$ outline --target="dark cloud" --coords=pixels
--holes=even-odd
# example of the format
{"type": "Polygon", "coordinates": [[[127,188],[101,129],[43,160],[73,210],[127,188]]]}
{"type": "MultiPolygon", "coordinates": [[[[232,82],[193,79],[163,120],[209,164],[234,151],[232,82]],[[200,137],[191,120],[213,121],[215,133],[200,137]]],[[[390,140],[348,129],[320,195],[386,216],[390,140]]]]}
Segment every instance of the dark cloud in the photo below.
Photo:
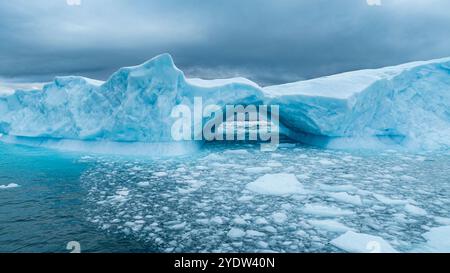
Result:
{"type": "Polygon", "coordinates": [[[48,80],[57,75],[74,74],[104,79],[119,67],[138,64],[162,52],[168,52],[173,55],[178,66],[190,76],[210,78],[242,75],[263,84],[279,83],[363,68],[380,67],[415,60],[431,59],[450,55],[450,2],[446,0],[382,0],[382,7],[370,6],[363,0],[175,0],[156,1],[142,0],[82,0],[82,6],[68,6],[66,0],[14,1],[0,0],[0,77],[28,78],[48,80]]]}

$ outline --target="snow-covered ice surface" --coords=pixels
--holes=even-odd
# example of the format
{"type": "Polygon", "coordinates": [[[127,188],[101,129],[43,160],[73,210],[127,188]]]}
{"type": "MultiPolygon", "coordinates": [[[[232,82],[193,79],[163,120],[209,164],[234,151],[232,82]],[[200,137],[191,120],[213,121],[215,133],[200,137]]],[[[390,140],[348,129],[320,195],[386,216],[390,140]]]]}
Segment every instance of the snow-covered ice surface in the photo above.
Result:
{"type": "Polygon", "coordinates": [[[388,246],[399,252],[426,251],[450,251],[444,237],[448,235],[450,211],[450,155],[448,151],[414,153],[394,151],[378,152],[349,152],[290,145],[275,152],[261,152],[257,144],[206,144],[201,153],[186,157],[151,160],[124,157],[94,156],[82,159],[91,167],[81,176],[81,182],[87,193],[85,211],[87,219],[101,230],[141,242],[161,252],[343,252],[376,252],[381,243],[382,249],[388,246]],[[303,190],[280,195],[276,194],[262,194],[248,189],[248,185],[264,177],[273,178],[283,173],[279,180],[270,180],[270,190],[277,183],[299,183],[303,190]]]}
{"type": "Polygon", "coordinates": [[[280,115],[282,123],[292,130],[290,136],[303,142],[325,146],[331,148],[354,147],[359,148],[364,147],[374,149],[387,145],[397,145],[413,149],[433,149],[450,145],[450,118],[448,109],[450,109],[450,57],[423,62],[414,62],[386,68],[355,71],[293,83],[267,87],[263,89],[268,104],[280,105],[280,115]]]}

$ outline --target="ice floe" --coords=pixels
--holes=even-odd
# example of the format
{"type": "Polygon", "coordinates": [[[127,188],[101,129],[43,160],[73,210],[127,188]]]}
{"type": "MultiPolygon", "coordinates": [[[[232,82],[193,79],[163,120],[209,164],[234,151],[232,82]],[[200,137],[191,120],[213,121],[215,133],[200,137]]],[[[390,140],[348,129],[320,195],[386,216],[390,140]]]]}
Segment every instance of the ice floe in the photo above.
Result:
{"type": "Polygon", "coordinates": [[[397,253],[398,251],[393,248],[389,243],[382,238],[378,236],[373,236],[373,235],[357,233],[352,231],[348,231],[343,235],[331,241],[331,244],[345,251],[353,253],[397,253]]]}
{"type": "Polygon", "coordinates": [[[261,194],[272,195],[279,195],[300,194],[304,193],[304,189],[302,185],[298,180],[295,175],[291,174],[281,173],[279,174],[269,174],[259,178],[254,182],[247,184],[246,188],[251,191],[261,194]]]}

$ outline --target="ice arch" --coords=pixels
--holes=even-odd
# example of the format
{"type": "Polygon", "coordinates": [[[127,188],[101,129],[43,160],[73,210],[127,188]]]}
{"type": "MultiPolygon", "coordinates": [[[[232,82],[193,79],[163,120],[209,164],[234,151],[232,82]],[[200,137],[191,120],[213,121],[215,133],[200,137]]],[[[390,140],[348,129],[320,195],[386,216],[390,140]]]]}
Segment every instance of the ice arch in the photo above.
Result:
{"type": "MultiPolygon", "coordinates": [[[[401,146],[420,149],[450,147],[450,58],[421,62],[410,63],[398,66],[372,70],[363,70],[300,82],[263,88],[244,78],[208,81],[197,79],[187,79],[175,65],[170,55],[163,54],[139,66],[122,68],[111,76],[105,83],[80,77],[60,77],[40,90],[26,91],[18,90],[13,94],[0,97],[0,131],[3,140],[20,139],[59,142],[83,141],[83,146],[87,142],[112,142],[134,145],[145,143],[172,143],[171,128],[174,120],[170,115],[173,106],[181,104],[192,106],[194,97],[202,97],[204,104],[229,105],[240,105],[263,104],[280,106],[280,120],[283,133],[298,141],[331,147],[366,146],[378,147],[382,139],[393,139],[395,143],[401,146]]],[[[74,150],[80,144],[73,144],[74,150]]]]}

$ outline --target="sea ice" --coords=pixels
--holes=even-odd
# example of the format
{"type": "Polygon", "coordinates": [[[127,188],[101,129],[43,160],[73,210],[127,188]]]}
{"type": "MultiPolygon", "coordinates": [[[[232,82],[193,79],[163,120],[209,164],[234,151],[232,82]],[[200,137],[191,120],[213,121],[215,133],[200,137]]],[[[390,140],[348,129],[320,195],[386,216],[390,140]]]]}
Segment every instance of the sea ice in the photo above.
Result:
{"type": "Polygon", "coordinates": [[[413,205],[409,204],[408,203],[405,207],[405,209],[408,213],[419,216],[426,216],[427,214],[427,212],[423,209],[413,205]]]}
{"type": "Polygon", "coordinates": [[[395,206],[406,205],[410,203],[406,200],[393,199],[380,194],[377,194],[373,193],[373,195],[375,198],[376,199],[382,203],[388,205],[393,205],[395,206]]]}
{"type": "Polygon", "coordinates": [[[423,236],[427,241],[425,248],[428,252],[446,253],[450,252],[450,226],[444,226],[442,227],[433,228],[428,232],[423,235],[423,236]]]}
{"type": "Polygon", "coordinates": [[[0,185],[0,189],[9,189],[21,187],[19,185],[14,183],[11,183],[7,185],[0,185]]]}
{"type": "Polygon", "coordinates": [[[301,183],[297,180],[296,176],[292,174],[281,173],[279,174],[268,174],[263,176],[259,178],[254,182],[247,184],[246,188],[251,191],[255,192],[259,194],[272,195],[281,195],[300,194],[304,193],[304,189],[301,183]]]}
{"type": "Polygon", "coordinates": [[[244,230],[236,228],[232,228],[228,233],[229,234],[227,234],[229,238],[234,239],[238,239],[245,236],[246,234],[246,232],[244,230]]]}
{"type": "Polygon", "coordinates": [[[362,201],[360,197],[356,195],[351,195],[345,192],[340,192],[336,193],[329,193],[328,195],[334,199],[341,202],[351,204],[357,206],[361,206],[363,205],[362,201]]]}
{"type": "Polygon", "coordinates": [[[342,233],[349,231],[352,231],[353,229],[348,227],[345,225],[337,221],[333,220],[308,220],[307,222],[311,225],[319,229],[331,232],[342,233]]]}
{"type": "Polygon", "coordinates": [[[343,235],[331,241],[331,244],[347,252],[354,253],[398,253],[387,241],[380,237],[366,234],[357,233],[352,231],[348,231],[343,235]]]}
{"type": "Polygon", "coordinates": [[[352,215],[355,213],[353,211],[347,210],[342,209],[337,207],[330,207],[318,204],[306,204],[302,211],[307,214],[309,214],[324,217],[328,217],[347,216],[352,215]]]}
{"type": "Polygon", "coordinates": [[[285,213],[281,212],[275,212],[277,213],[273,213],[272,216],[273,221],[277,224],[282,224],[286,222],[288,218],[288,217],[285,213]]]}

